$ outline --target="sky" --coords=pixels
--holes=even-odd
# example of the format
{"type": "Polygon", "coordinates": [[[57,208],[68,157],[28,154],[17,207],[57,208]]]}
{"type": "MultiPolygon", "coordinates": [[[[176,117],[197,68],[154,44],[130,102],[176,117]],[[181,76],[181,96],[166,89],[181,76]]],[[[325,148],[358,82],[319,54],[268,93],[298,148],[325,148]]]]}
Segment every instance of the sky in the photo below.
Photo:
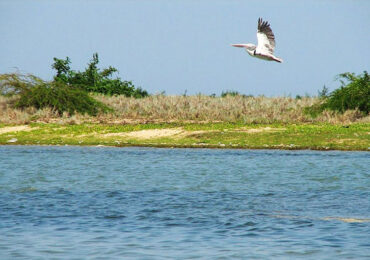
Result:
{"type": "Polygon", "coordinates": [[[118,69],[116,76],[132,82],[153,94],[164,92],[169,95],[189,94],[219,94],[223,91],[232,90],[245,94],[273,96],[317,95],[324,85],[331,91],[339,87],[339,82],[335,80],[337,74],[345,72],[353,72],[357,74],[370,69],[370,0],[314,0],[308,1],[284,0],[280,1],[270,0],[261,1],[231,0],[80,0],[0,0],[0,73],[18,72],[34,74],[46,80],[51,80],[55,73],[52,69],[53,57],[62,58],[69,57],[72,62],[71,67],[75,70],[84,70],[94,53],[98,52],[101,68],[112,66],[118,69]],[[256,43],[257,20],[261,17],[269,22],[276,38],[275,56],[283,58],[284,63],[269,62],[250,57],[243,49],[230,47],[231,43],[256,43]]]}

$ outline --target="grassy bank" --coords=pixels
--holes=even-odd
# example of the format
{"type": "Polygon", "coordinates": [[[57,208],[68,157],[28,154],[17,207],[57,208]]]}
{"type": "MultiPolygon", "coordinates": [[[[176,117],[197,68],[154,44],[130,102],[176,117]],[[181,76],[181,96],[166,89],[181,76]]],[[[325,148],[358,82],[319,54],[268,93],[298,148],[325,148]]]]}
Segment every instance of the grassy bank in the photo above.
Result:
{"type": "Polygon", "coordinates": [[[95,145],[118,146],[144,146],[167,147],[193,147],[226,148],[275,149],[304,149],[327,150],[357,150],[370,151],[370,123],[354,123],[350,125],[336,125],[324,123],[308,124],[286,124],[282,123],[268,124],[252,124],[224,122],[222,123],[157,123],[135,124],[100,124],[88,123],[78,124],[32,123],[28,125],[18,125],[0,124],[0,144],[51,145],[95,145]]]}
{"type": "Polygon", "coordinates": [[[170,147],[246,148],[285,149],[350,150],[370,150],[370,117],[355,110],[351,110],[341,113],[330,111],[325,111],[315,117],[305,112],[305,108],[320,102],[320,98],[310,97],[299,98],[281,97],[272,98],[264,97],[229,96],[223,97],[212,97],[203,95],[191,96],[171,96],[155,95],[139,99],[121,96],[107,96],[97,95],[96,98],[113,109],[111,113],[101,113],[95,116],[84,115],[76,113],[72,116],[67,113],[61,115],[49,108],[37,109],[31,107],[26,109],[17,109],[12,106],[12,98],[0,96],[0,144],[73,145],[141,146],[170,147]]]}

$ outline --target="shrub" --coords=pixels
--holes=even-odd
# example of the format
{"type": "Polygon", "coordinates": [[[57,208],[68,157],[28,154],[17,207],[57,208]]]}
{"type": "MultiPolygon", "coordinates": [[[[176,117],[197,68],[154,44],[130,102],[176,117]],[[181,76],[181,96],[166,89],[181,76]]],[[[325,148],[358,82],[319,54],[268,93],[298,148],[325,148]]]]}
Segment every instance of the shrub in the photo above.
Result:
{"type": "Polygon", "coordinates": [[[98,54],[96,52],[84,72],[71,70],[70,65],[71,61],[67,56],[66,60],[54,58],[54,62],[51,67],[56,70],[57,73],[54,78],[55,81],[60,81],[70,85],[76,86],[88,92],[101,93],[105,95],[123,95],[129,97],[131,96],[137,98],[149,96],[148,92],[140,88],[135,88],[131,81],[123,81],[119,78],[112,79],[113,72],[117,72],[117,69],[111,66],[101,71],[97,66],[99,62],[98,54]]]}
{"type": "Polygon", "coordinates": [[[232,96],[238,96],[241,94],[237,91],[232,91],[228,90],[224,92],[225,91],[222,91],[221,96],[221,97],[232,96]]]}
{"type": "Polygon", "coordinates": [[[321,91],[319,89],[318,93],[318,97],[321,98],[327,98],[329,93],[329,89],[324,85],[321,91]]]}
{"type": "Polygon", "coordinates": [[[341,87],[328,94],[328,89],[324,86],[322,91],[319,92],[320,101],[313,105],[304,109],[304,112],[311,115],[312,117],[316,117],[325,110],[330,110],[337,111],[343,113],[348,110],[356,110],[360,111],[365,114],[369,114],[370,108],[370,79],[366,70],[362,75],[357,76],[353,73],[343,73],[338,75],[338,79],[339,79],[341,83],[341,87]]]}
{"type": "Polygon", "coordinates": [[[72,115],[76,112],[84,114],[95,115],[100,112],[106,112],[112,110],[107,106],[91,97],[87,92],[79,88],[68,85],[61,81],[56,81],[46,82],[32,75],[4,74],[0,76],[0,89],[3,94],[10,95],[16,95],[19,97],[14,100],[14,107],[19,108],[34,107],[37,109],[48,107],[56,111],[61,115],[65,112],[67,112],[72,115]]]}
{"type": "Polygon", "coordinates": [[[367,114],[369,113],[370,109],[370,79],[367,71],[364,71],[363,75],[359,75],[357,76],[353,73],[344,73],[339,75],[339,78],[345,80],[340,80],[341,84],[341,87],[331,93],[326,100],[322,105],[322,109],[327,109],[334,110],[338,111],[342,113],[348,110],[353,110],[357,109],[367,114]],[[346,86],[346,81],[348,83],[346,86]]]}
{"type": "Polygon", "coordinates": [[[12,96],[27,91],[30,87],[31,86],[38,84],[42,82],[42,80],[35,76],[31,75],[24,75],[15,73],[11,73],[9,74],[0,74],[0,94],[6,96],[12,96]]]}
{"type": "Polygon", "coordinates": [[[237,91],[232,91],[228,90],[224,92],[223,90],[220,96],[223,97],[231,96],[232,97],[238,96],[245,97],[253,97],[253,95],[249,95],[241,94],[237,91]]]}

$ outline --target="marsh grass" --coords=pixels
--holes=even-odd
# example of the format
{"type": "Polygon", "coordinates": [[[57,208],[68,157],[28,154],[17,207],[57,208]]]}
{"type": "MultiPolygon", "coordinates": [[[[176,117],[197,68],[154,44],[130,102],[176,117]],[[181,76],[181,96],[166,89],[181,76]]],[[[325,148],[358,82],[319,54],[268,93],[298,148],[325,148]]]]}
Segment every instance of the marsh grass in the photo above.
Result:
{"type": "Polygon", "coordinates": [[[140,99],[136,99],[132,97],[94,95],[94,98],[114,109],[113,113],[99,113],[95,116],[84,115],[77,113],[71,115],[66,112],[61,115],[49,108],[39,109],[32,108],[22,109],[13,108],[12,103],[16,97],[0,96],[0,123],[13,124],[25,124],[33,122],[51,122],[63,124],[78,124],[86,122],[114,124],[129,123],[170,122],[218,122],[267,124],[276,123],[320,123],[347,124],[357,122],[370,122],[370,117],[364,115],[356,110],[349,110],[343,113],[332,111],[324,111],[314,117],[305,112],[305,107],[320,103],[321,99],[313,97],[305,97],[298,99],[287,97],[249,97],[237,95],[236,96],[212,97],[203,95],[189,96],[174,96],[154,95],[140,99]]]}
{"type": "Polygon", "coordinates": [[[120,96],[107,97],[105,96],[99,96],[96,98],[114,109],[116,118],[144,119],[149,120],[171,122],[181,121],[230,122],[253,123],[298,123],[317,122],[340,123],[349,123],[359,121],[366,122],[370,120],[355,110],[350,110],[342,114],[331,111],[323,111],[319,116],[313,117],[305,112],[305,108],[321,102],[321,99],[313,97],[304,97],[300,99],[296,99],[289,97],[275,97],[271,98],[262,96],[258,97],[251,97],[239,95],[232,96],[228,95],[224,97],[212,97],[203,95],[189,96],[174,96],[155,95],[141,99],[137,99],[120,96]]]}

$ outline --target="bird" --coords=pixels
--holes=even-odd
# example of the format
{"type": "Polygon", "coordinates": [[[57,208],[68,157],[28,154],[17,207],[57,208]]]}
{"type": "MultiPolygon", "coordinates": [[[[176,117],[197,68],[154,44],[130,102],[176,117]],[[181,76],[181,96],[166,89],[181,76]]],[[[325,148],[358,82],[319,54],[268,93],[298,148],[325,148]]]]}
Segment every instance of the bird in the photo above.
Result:
{"type": "Polygon", "coordinates": [[[261,18],[258,19],[257,34],[257,39],[258,43],[257,46],[251,43],[245,44],[231,44],[231,46],[236,47],[245,48],[249,55],[253,57],[269,61],[275,61],[281,63],[284,61],[280,58],[274,56],[275,42],[275,37],[270,26],[269,22],[265,21],[261,18]]]}

